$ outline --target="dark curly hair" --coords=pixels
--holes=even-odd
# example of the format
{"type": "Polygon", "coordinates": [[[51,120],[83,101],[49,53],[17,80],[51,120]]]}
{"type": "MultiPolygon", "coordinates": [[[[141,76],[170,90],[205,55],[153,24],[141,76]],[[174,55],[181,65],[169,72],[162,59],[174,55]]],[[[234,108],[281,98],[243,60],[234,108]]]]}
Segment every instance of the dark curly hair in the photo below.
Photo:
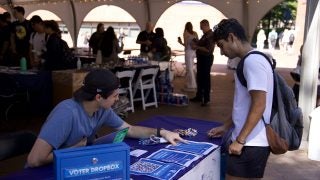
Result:
{"type": "Polygon", "coordinates": [[[155,29],[155,36],[158,37],[164,38],[162,37],[164,37],[164,33],[163,29],[158,27],[158,28],[155,29]]]}
{"type": "Polygon", "coordinates": [[[18,12],[22,14],[23,15],[25,15],[25,11],[24,7],[20,6],[15,6],[13,9],[18,12]]]}
{"type": "Polygon", "coordinates": [[[243,27],[236,19],[232,18],[228,19],[224,19],[220,21],[218,25],[216,25],[213,29],[213,41],[216,42],[222,39],[227,40],[229,34],[232,33],[240,40],[243,42],[248,42],[247,37],[245,33],[245,31],[243,27]]]}
{"type": "Polygon", "coordinates": [[[61,33],[61,29],[60,31],[59,26],[57,22],[53,20],[47,20],[43,22],[45,27],[46,28],[50,28],[51,29],[56,33],[61,33]]]}
{"type": "Polygon", "coordinates": [[[103,37],[101,42],[100,47],[102,54],[105,57],[109,57],[112,53],[113,51],[114,41],[118,40],[117,39],[115,32],[113,27],[109,26],[105,32],[103,33],[103,37]]]}

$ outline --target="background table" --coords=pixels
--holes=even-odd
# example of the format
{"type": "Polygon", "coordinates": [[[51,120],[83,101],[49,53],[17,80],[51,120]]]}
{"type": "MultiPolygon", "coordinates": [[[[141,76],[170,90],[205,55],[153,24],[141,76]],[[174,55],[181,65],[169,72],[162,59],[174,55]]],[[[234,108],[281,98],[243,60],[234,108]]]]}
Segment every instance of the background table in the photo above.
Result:
{"type": "Polygon", "coordinates": [[[82,65],[86,64],[90,65],[88,64],[95,63],[96,59],[96,55],[89,54],[91,55],[87,54],[89,55],[76,55],[77,58],[80,58],[82,65]]]}
{"type": "MultiPolygon", "coordinates": [[[[30,96],[30,112],[33,114],[38,114],[45,113],[51,110],[52,106],[52,87],[51,72],[47,71],[28,71],[25,73],[23,73],[18,70],[9,70],[11,69],[7,70],[9,71],[3,70],[0,71],[0,76],[9,76],[13,79],[18,83],[19,87],[27,89],[30,96]]],[[[6,84],[2,84],[3,87],[6,84]]]]}
{"type": "MultiPolygon", "coordinates": [[[[219,126],[220,123],[213,122],[187,118],[183,117],[161,116],[155,116],[147,120],[143,121],[138,124],[149,127],[161,127],[169,130],[173,130],[179,128],[183,129],[190,128],[194,128],[198,130],[198,135],[194,137],[185,138],[185,139],[194,141],[203,142],[208,142],[216,144],[221,144],[221,138],[210,139],[207,135],[207,131],[213,127],[219,126]]],[[[220,179],[220,148],[214,149],[214,151],[194,162],[188,167],[180,171],[173,179],[195,179],[203,178],[207,179],[216,180],[220,179]],[[208,166],[203,166],[208,164],[208,160],[210,165],[208,166]]],[[[16,173],[14,173],[4,177],[0,177],[0,179],[4,179],[8,180],[13,179],[34,179],[32,180],[40,179],[49,180],[54,179],[54,171],[53,164],[37,168],[28,168],[16,173]]],[[[131,165],[137,161],[141,158],[147,157],[154,152],[164,147],[169,144],[162,144],[151,146],[145,146],[139,145],[137,139],[131,139],[129,138],[124,140],[131,148],[132,150],[137,149],[144,149],[149,151],[138,158],[130,156],[131,165]]],[[[131,175],[131,178],[135,180],[155,179],[147,176],[141,176],[131,175]]]]}

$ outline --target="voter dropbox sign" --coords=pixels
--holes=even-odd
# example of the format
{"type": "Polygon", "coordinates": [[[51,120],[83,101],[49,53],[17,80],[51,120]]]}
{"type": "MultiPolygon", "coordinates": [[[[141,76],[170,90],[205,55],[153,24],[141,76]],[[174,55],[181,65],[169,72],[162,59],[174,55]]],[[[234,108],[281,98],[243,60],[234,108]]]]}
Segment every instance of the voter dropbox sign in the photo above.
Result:
{"type": "Polygon", "coordinates": [[[57,180],[72,179],[72,180],[85,179],[124,179],[129,179],[130,175],[130,170],[129,172],[130,164],[130,157],[129,155],[130,151],[129,146],[122,142],[121,143],[105,144],[82,147],[57,150],[54,151],[54,159],[55,175],[57,180]]]}

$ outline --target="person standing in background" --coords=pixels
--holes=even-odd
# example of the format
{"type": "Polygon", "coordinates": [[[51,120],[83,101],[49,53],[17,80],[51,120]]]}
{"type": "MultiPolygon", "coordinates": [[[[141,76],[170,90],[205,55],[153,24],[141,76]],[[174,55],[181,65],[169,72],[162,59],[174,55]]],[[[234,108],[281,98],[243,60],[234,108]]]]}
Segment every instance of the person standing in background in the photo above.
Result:
{"type": "Polygon", "coordinates": [[[153,58],[150,56],[152,56],[151,52],[152,48],[152,43],[155,36],[155,33],[153,31],[154,26],[151,22],[147,22],[146,24],[146,28],[145,30],[140,32],[137,38],[136,43],[141,45],[140,48],[140,55],[143,56],[148,56],[149,58],[153,58]]]}
{"type": "Polygon", "coordinates": [[[296,33],[295,32],[294,26],[293,25],[289,31],[288,30],[289,38],[288,47],[288,51],[289,53],[293,53],[293,44],[295,40],[296,33]]]}
{"type": "MultiPolygon", "coordinates": [[[[12,27],[11,31],[10,44],[12,56],[12,60],[14,65],[18,65],[21,58],[24,57],[29,60],[29,46],[30,35],[32,31],[32,29],[31,25],[29,21],[25,19],[24,14],[25,16],[25,10],[22,6],[17,6],[13,8],[13,15],[16,20],[16,21],[12,23],[11,27],[12,27]]],[[[27,59],[28,64],[28,66],[30,62],[27,59]]]]}
{"type": "Polygon", "coordinates": [[[103,34],[105,27],[104,29],[104,24],[102,23],[98,23],[96,30],[96,32],[94,32],[91,36],[89,40],[89,48],[93,49],[92,50],[92,52],[95,56],[96,55],[100,45],[101,41],[102,37],[103,39],[103,34]]]}
{"type": "Polygon", "coordinates": [[[35,68],[39,68],[44,61],[42,63],[42,55],[46,50],[46,42],[48,38],[48,35],[45,33],[43,20],[42,20],[40,16],[36,15],[34,15],[30,20],[31,25],[34,31],[31,35],[30,38],[29,42],[30,44],[29,52],[30,60],[31,67],[35,68]]]}
{"type": "Polygon", "coordinates": [[[203,32],[203,35],[200,40],[196,41],[195,39],[192,45],[192,49],[196,50],[197,62],[197,92],[195,97],[191,99],[190,100],[190,101],[197,102],[202,102],[200,106],[207,106],[210,102],[211,80],[210,76],[211,68],[213,61],[214,58],[213,53],[215,45],[212,39],[213,34],[209,24],[208,20],[205,19],[200,22],[200,28],[203,32]]]}
{"type": "Polygon", "coordinates": [[[103,38],[100,44],[100,48],[102,56],[102,62],[107,64],[111,68],[117,65],[119,60],[118,54],[123,50],[123,47],[124,45],[122,41],[120,45],[119,46],[119,41],[117,38],[113,27],[109,26],[105,32],[103,34],[103,38]]]}
{"type": "Polygon", "coordinates": [[[284,31],[280,31],[278,35],[278,39],[279,49],[281,52],[284,48],[284,46],[282,40],[284,35],[284,31]]]}
{"type": "Polygon", "coordinates": [[[11,14],[9,12],[5,12],[3,13],[4,17],[9,25],[11,24],[11,14]]]}
{"type": "Polygon", "coordinates": [[[57,22],[53,20],[47,20],[42,23],[44,23],[45,33],[48,34],[48,38],[46,41],[46,51],[44,52],[42,57],[46,60],[44,60],[43,68],[41,69],[50,71],[57,70],[67,69],[66,64],[66,55],[64,52],[64,48],[62,42],[67,43],[61,39],[61,30],[60,30],[57,22]]]}
{"type": "Polygon", "coordinates": [[[167,41],[164,37],[164,33],[163,29],[158,27],[158,28],[155,29],[155,37],[152,43],[152,51],[154,59],[154,60],[159,61],[163,61],[168,60],[170,59],[168,50],[167,41]]]}
{"type": "Polygon", "coordinates": [[[289,49],[289,35],[290,37],[289,30],[287,29],[285,29],[283,33],[282,41],[283,47],[283,48],[285,51],[285,53],[288,53],[289,49]]]}
{"type": "Polygon", "coordinates": [[[183,35],[183,43],[180,37],[178,37],[178,42],[186,48],[184,48],[185,52],[185,56],[186,72],[187,73],[186,77],[187,79],[185,87],[183,90],[188,92],[189,91],[195,91],[197,87],[195,75],[193,68],[194,62],[194,60],[196,56],[195,50],[191,48],[195,40],[198,40],[198,35],[194,30],[193,32],[193,27],[191,22],[187,22],[185,25],[185,27],[183,35]]]}
{"type": "Polygon", "coordinates": [[[274,28],[273,28],[271,32],[269,33],[268,37],[269,49],[273,51],[274,50],[275,50],[276,43],[277,41],[278,35],[274,28]]]}
{"type": "Polygon", "coordinates": [[[257,43],[257,49],[259,50],[263,50],[264,46],[264,41],[266,40],[266,36],[264,30],[261,28],[258,33],[257,36],[257,40],[256,45],[257,43]]]}
{"type": "Polygon", "coordinates": [[[4,65],[6,66],[10,64],[10,58],[9,56],[10,52],[9,46],[10,48],[10,37],[11,33],[10,30],[10,26],[6,19],[5,15],[4,14],[0,14],[0,65],[4,65]]]}

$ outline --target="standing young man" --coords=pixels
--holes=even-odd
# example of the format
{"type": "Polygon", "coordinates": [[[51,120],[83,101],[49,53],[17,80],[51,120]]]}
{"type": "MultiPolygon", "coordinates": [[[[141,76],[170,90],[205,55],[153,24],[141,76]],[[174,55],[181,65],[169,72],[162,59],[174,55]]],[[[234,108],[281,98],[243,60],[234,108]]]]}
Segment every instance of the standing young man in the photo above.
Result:
{"type": "MultiPolygon", "coordinates": [[[[21,57],[26,57],[24,58],[29,59],[29,45],[30,35],[32,31],[32,29],[31,25],[29,21],[25,19],[24,14],[25,16],[25,10],[22,6],[17,6],[13,8],[13,15],[16,20],[16,21],[11,24],[12,29],[11,30],[11,35],[10,39],[12,56],[13,58],[14,64],[18,65],[21,57]]],[[[28,61],[28,66],[30,63],[28,59],[28,61]]]]}
{"type": "Polygon", "coordinates": [[[195,97],[191,99],[190,100],[194,102],[202,102],[201,106],[207,106],[210,102],[211,80],[210,76],[211,68],[213,61],[214,58],[213,53],[215,45],[212,40],[212,34],[213,34],[209,24],[208,20],[205,19],[200,22],[200,27],[203,32],[203,35],[200,40],[195,42],[192,46],[193,49],[196,50],[197,64],[197,73],[196,77],[197,83],[197,92],[195,97]]]}
{"type": "Polygon", "coordinates": [[[96,135],[100,128],[104,126],[111,127],[118,130],[126,128],[129,128],[127,136],[134,138],[148,138],[152,135],[162,136],[169,142],[174,144],[178,141],[185,141],[176,133],[158,127],[157,129],[139,126],[133,126],[124,121],[113,111],[111,107],[118,99],[118,95],[119,80],[111,71],[104,69],[97,69],[92,71],[86,76],[82,87],[75,92],[72,99],[68,99],[63,101],[56,106],[49,115],[45,123],[42,127],[39,135],[28,157],[27,163],[29,167],[35,167],[44,165],[53,162],[53,150],[65,148],[85,146],[94,143],[96,135]]]}
{"type": "Polygon", "coordinates": [[[256,54],[246,55],[253,49],[248,41],[243,28],[236,19],[223,19],[216,27],[213,34],[214,40],[217,45],[220,49],[222,54],[230,58],[240,57],[245,58],[243,72],[245,78],[247,82],[247,87],[242,86],[235,72],[235,90],[232,117],[222,126],[212,129],[207,133],[211,137],[219,137],[229,129],[233,123],[234,127],[231,138],[232,141],[228,149],[227,162],[226,179],[230,180],[237,179],[255,179],[263,177],[264,171],[270,152],[266,134],[265,127],[262,116],[268,124],[270,119],[273,95],[273,74],[272,69],[269,63],[263,56],[256,54]]]}

